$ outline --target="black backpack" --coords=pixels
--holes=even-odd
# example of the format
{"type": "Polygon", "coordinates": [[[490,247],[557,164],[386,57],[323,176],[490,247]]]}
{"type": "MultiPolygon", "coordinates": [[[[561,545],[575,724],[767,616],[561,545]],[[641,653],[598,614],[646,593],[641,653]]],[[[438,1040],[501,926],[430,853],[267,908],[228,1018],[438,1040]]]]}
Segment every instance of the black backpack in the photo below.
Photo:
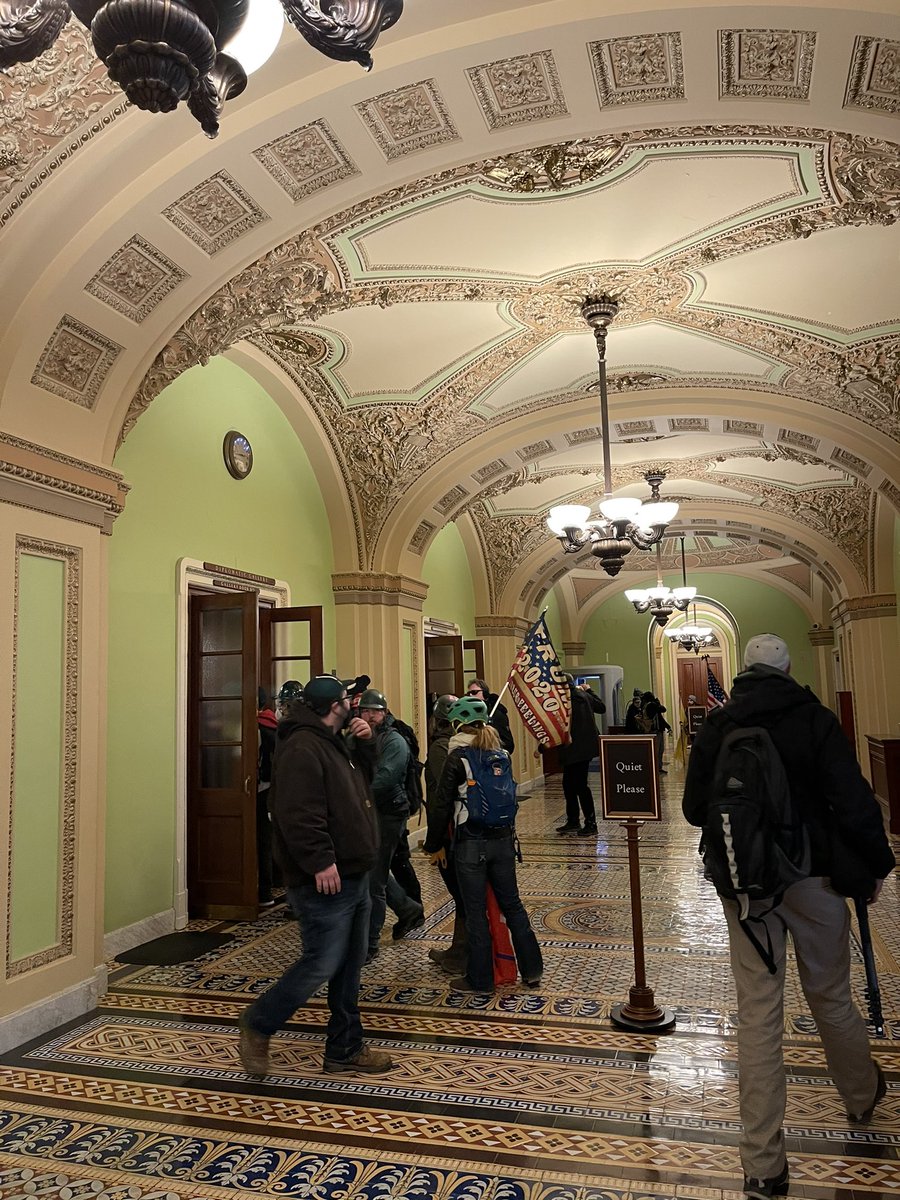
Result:
{"type": "Polygon", "coordinates": [[[421,809],[424,797],[422,781],[422,775],[425,763],[419,760],[420,749],[417,737],[413,728],[398,718],[394,717],[393,728],[401,735],[408,745],[410,752],[407,762],[406,773],[404,784],[411,816],[421,809]]]}
{"type": "Polygon", "coordinates": [[[773,975],[776,970],[767,929],[768,947],[764,948],[751,928],[750,922],[760,923],[781,902],[785,889],[809,875],[811,862],[809,835],[793,801],[783,763],[767,730],[757,726],[735,727],[725,734],[717,756],[701,844],[706,877],[713,883],[719,895],[739,903],[739,922],[773,975]],[[749,915],[752,901],[771,901],[770,907],[753,918],[749,915]]]}

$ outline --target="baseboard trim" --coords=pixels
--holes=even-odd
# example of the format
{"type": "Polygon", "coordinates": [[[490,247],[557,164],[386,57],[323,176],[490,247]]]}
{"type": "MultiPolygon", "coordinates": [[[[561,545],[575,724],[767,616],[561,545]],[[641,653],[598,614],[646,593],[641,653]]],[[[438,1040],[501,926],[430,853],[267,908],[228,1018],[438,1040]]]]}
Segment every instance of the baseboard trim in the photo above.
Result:
{"type": "Polygon", "coordinates": [[[0,1054],[6,1053],[96,1008],[100,998],[107,990],[107,968],[104,963],[94,969],[93,977],[59,993],[45,998],[0,1020],[0,1054]]]}
{"type": "Polygon", "coordinates": [[[130,925],[110,932],[104,936],[104,959],[110,961],[120,954],[161,936],[174,932],[176,925],[176,910],[172,908],[143,919],[130,925]]]}

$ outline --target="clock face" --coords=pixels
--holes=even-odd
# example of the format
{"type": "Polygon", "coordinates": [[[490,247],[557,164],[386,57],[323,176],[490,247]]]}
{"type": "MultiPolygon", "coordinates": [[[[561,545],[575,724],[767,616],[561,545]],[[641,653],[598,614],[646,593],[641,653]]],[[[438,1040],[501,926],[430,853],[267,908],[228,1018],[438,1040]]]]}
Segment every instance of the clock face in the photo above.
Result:
{"type": "Polygon", "coordinates": [[[227,433],[224,440],[223,449],[224,458],[227,468],[233,477],[237,479],[244,479],[249,475],[253,464],[253,451],[249,441],[243,434],[233,430],[227,433]]]}

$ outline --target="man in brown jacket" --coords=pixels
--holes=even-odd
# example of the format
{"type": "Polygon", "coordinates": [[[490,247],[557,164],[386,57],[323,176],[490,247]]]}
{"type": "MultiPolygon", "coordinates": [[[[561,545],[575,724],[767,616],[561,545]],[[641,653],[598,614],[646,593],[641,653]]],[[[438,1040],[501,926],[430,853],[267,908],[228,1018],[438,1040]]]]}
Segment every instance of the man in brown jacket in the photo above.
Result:
{"type": "Polygon", "coordinates": [[[303,955],[240,1015],[240,1057],[246,1073],[263,1077],[269,1070],[269,1040],[327,980],[329,1013],[323,1066],[326,1072],[380,1073],[392,1068],[390,1056],[365,1046],[358,1003],[361,968],[366,956],[370,909],[369,874],[377,856],[378,832],[370,781],[375,757],[368,752],[372,732],[365,720],[350,717],[349,687],[355,682],[319,675],[305,687],[303,700],[292,702],[278,728],[270,802],[275,857],[281,867],[290,905],[299,916],[303,955]],[[340,734],[348,724],[357,748],[352,754],[340,734]]]}

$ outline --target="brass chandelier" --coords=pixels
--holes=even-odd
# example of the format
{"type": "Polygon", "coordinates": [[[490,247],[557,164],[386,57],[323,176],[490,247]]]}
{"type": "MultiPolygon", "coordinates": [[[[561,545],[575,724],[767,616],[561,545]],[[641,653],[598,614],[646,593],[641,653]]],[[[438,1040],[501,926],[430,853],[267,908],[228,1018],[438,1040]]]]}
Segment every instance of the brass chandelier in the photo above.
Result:
{"type": "MultiPolygon", "coordinates": [[[[693,623],[686,622],[678,627],[665,629],[665,635],[678,645],[682,649],[699,655],[702,650],[715,642],[715,634],[711,627],[698,624],[697,619],[696,604],[694,604],[693,623]]],[[[690,600],[694,600],[696,593],[696,588],[687,588],[686,583],[686,565],[684,545],[684,538],[681,537],[681,552],[683,583],[686,586],[675,590],[683,593],[692,592],[689,600],[679,607],[683,610],[687,609],[690,600]]]]}
{"type": "Polygon", "coordinates": [[[550,509],[547,525],[559,539],[565,553],[575,553],[587,546],[608,575],[616,576],[624,564],[625,557],[634,548],[646,550],[658,543],[678,511],[677,503],[662,501],[658,492],[666,472],[649,470],[643,475],[651,489],[650,500],[644,503],[634,497],[612,497],[612,485],[606,369],[606,341],[608,328],[618,311],[618,302],[607,294],[588,295],[581,304],[581,315],[593,329],[598,351],[598,359],[604,482],[604,497],[598,505],[599,519],[590,520],[590,507],[583,505],[559,505],[550,509]]]}
{"type": "Polygon", "coordinates": [[[684,571],[684,539],[682,539],[683,586],[672,589],[662,583],[661,572],[661,549],[658,542],[656,548],[657,583],[655,587],[647,589],[626,589],[625,596],[633,605],[636,612],[641,613],[649,612],[660,627],[664,627],[672,614],[676,611],[685,611],[696,594],[697,588],[686,585],[686,575],[684,571]]]}
{"type": "Polygon", "coordinates": [[[366,71],[372,68],[371,51],[381,31],[395,24],[403,12],[403,0],[0,0],[0,69],[36,59],[53,45],[72,14],[90,30],[95,52],[134,106],[152,112],[170,112],[183,100],[208,136],[215,137],[224,103],[245,91],[248,75],[267,59],[278,43],[285,15],[312,47],[334,60],[358,62],[366,71]]]}

